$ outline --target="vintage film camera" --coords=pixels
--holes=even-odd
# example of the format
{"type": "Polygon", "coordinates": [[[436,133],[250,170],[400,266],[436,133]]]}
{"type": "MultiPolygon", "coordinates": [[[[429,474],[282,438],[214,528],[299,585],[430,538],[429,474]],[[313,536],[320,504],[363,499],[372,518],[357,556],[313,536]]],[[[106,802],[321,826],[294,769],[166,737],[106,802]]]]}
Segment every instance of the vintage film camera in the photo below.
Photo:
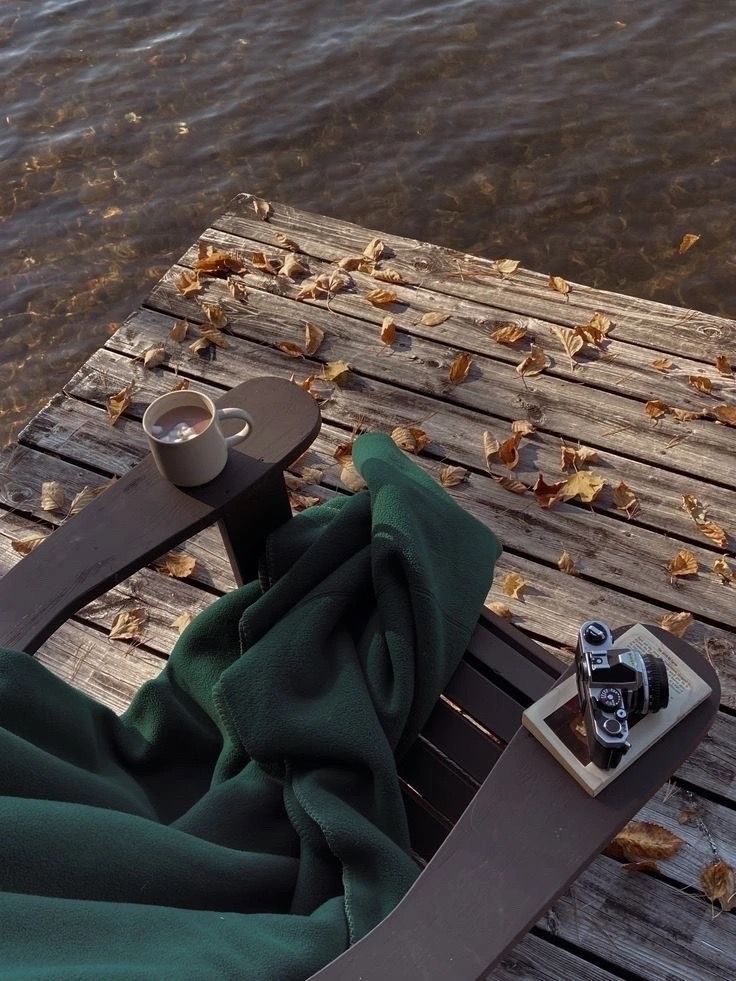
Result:
{"type": "Polygon", "coordinates": [[[582,624],[579,632],[576,659],[577,682],[580,705],[584,720],[591,761],[602,769],[614,769],[630,747],[629,732],[633,723],[650,712],[656,712],[666,707],[669,700],[669,684],[666,665],[661,658],[627,649],[616,649],[611,631],[607,624],[593,619],[582,624]]]}

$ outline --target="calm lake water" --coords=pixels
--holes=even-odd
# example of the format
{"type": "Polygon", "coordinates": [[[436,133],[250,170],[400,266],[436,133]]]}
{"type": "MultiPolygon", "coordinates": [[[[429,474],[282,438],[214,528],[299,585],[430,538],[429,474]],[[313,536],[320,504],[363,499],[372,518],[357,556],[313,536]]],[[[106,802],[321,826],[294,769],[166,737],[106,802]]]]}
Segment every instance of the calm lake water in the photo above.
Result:
{"type": "Polygon", "coordinates": [[[736,249],[733,232],[736,191],[736,5],[726,0],[380,0],[274,0],[259,4],[230,0],[198,4],[169,0],[3,0],[0,4],[0,247],[4,284],[0,299],[0,445],[12,436],[141,300],[153,283],[235,193],[244,190],[371,226],[489,256],[512,256],[530,267],[610,289],[733,316],[736,312],[736,249]],[[686,231],[703,236],[686,256],[675,248],[686,231]]]}

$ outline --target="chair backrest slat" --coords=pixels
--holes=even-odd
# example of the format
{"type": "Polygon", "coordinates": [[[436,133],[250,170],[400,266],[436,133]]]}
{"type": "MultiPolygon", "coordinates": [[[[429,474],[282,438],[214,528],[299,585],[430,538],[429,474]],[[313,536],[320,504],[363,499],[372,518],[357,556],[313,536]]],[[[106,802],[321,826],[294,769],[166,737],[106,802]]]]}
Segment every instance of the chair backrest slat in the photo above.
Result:
{"type": "Polygon", "coordinates": [[[475,667],[463,660],[445,689],[445,695],[456,705],[504,742],[509,742],[521,724],[522,706],[513,696],[504,691],[487,678],[475,667]]]}
{"type": "Polygon", "coordinates": [[[403,759],[399,767],[399,774],[405,782],[415,789],[431,806],[453,823],[458,819],[476,792],[477,784],[464,775],[424,739],[420,736],[403,759]]]}
{"type": "Polygon", "coordinates": [[[457,767],[478,783],[482,782],[500,756],[504,745],[495,741],[445,701],[441,699],[435,707],[422,733],[425,739],[444,755],[454,762],[457,767]]]}

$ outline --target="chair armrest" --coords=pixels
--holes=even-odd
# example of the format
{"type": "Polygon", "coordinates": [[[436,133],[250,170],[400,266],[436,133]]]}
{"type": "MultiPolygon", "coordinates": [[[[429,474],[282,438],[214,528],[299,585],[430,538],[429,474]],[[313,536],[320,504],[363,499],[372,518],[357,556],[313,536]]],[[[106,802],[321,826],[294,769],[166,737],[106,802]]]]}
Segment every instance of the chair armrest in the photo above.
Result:
{"type": "Polygon", "coordinates": [[[219,520],[236,573],[245,536],[241,529],[258,527],[263,533],[289,513],[274,507],[275,492],[280,485],[283,497],[276,500],[288,503],[283,486],[283,469],[300,456],[312,442],[320,428],[320,412],[313,398],[293,383],[273,378],[257,378],[234,388],[217,401],[218,407],[239,406],[247,409],[253,421],[252,432],[244,442],[230,451],[226,467],[215,480],[196,488],[177,488],[160,476],[150,455],[76,515],[68,519],[0,580],[0,645],[32,653],[67,619],[83,606],[146,564],[214,522],[219,520]]]}
{"type": "Polygon", "coordinates": [[[525,728],[519,729],[449,835],[400,904],[364,938],[316,974],[309,981],[382,981],[386,978],[421,978],[425,981],[477,981],[488,973],[697,747],[715,718],[720,700],[720,687],[715,671],[695,649],[660,628],[648,626],[712,687],[711,695],[596,797],[590,797],[525,728]]]}

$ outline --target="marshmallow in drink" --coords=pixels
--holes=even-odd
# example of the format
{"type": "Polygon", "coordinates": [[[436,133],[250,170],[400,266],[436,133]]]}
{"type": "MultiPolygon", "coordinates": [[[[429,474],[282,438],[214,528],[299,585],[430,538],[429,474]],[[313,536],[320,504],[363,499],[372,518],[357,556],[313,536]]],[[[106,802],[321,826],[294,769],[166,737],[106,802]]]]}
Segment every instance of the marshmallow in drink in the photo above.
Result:
{"type": "Polygon", "coordinates": [[[170,443],[179,443],[184,442],[202,433],[207,427],[211,421],[211,414],[205,409],[197,405],[189,405],[172,408],[160,416],[156,423],[150,427],[152,435],[160,441],[170,443]]]}

